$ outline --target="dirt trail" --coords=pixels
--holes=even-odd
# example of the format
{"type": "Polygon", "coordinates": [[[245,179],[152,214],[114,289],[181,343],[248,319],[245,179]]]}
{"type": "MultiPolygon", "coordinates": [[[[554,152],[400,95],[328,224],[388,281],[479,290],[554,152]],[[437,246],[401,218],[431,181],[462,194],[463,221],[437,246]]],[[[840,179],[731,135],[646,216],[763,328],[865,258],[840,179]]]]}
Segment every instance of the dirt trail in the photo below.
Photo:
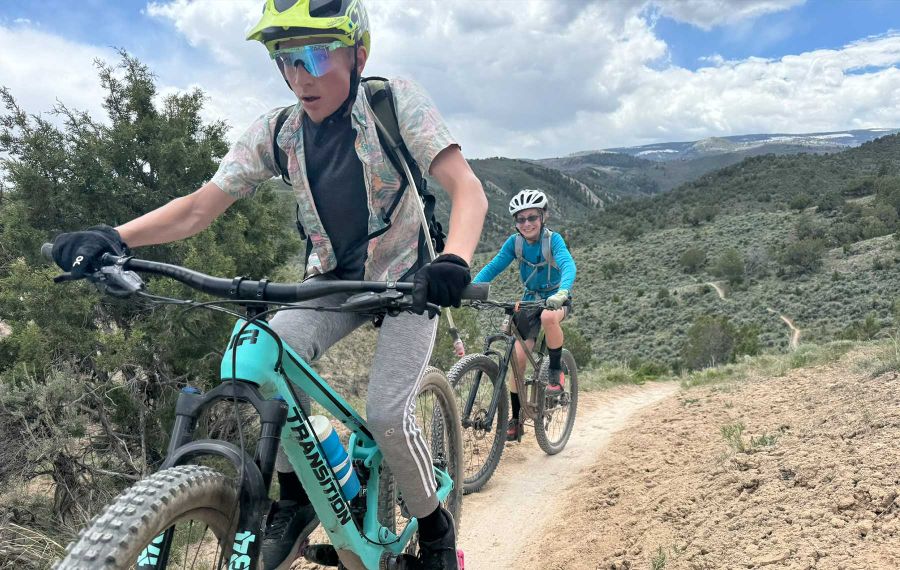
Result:
{"type": "Polygon", "coordinates": [[[705,284],[713,287],[717,293],[721,300],[726,300],[726,297],[724,289],[720,286],[714,282],[706,282],[705,284]]]}
{"type": "Polygon", "coordinates": [[[613,434],[627,425],[637,412],[677,392],[678,385],[670,383],[655,383],[639,387],[622,387],[600,393],[582,394],[574,430],[565,450],[556,456],[547,456],[536,444],[530,429],[522,443],[507,445],[498,469],[491,480],[480,492],[465,497],[459,545],[465,550],[466,568],[500,570],[507,568],[524,568],[513,563],[530,542],[540,537],[539,531],[544,524],[560,516],[560,504],[555,500],[580,478],[580,472],[594,462],[613,434]]]}
{"type": "Polygon", "coordinates": [[[772,314],[777,314],[782,321],[789,327],[790,333],[789,348],[792,350],[797,350],[802,332],[794,323],[790,318],[782,314],[778,314],[775,310],[771,308],[766,308],[766,311],[772,314]]]}
{"type": "Polygon", "coordinates": [[[796,350],[798,347],[801,333],[800,329],[795,326],[792,320],[787,317],[783,315],[779,315],[782,320],[787,324],[791,331],[791,337],[789,343],[789,345],[792,350],[796,350]]]}
{"type": "Polygon", "coordinates": [[[722,569],[861,570],[900,569],[900,446],[896,445],[900,435],[900,374],[894,370],[873,378],[872,348],[848,354],[838,363],[768,376],[752,374],[748,379],[687,389],[639,416],[639,422],[614,434],[604,453],[558,497],[565,515],[553,518],[515,562],[515,567],[548,570],[715,570],[722,569]]]}

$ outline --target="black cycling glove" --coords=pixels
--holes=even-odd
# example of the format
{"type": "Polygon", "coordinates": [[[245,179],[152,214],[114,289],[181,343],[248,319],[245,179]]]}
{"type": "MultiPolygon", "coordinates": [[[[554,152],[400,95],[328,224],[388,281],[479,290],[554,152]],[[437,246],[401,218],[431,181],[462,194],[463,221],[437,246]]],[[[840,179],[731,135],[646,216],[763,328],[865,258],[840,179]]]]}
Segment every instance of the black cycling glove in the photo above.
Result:
{"type": "Polygon", "coordinates": [[[428,302],[443,307],[451,306],[459,308],[463,290],[472,282],[468,264],[461,258],[453,254],[443,254],[417,271],[414,278],[413,303],[412,311],[418,314],[422,314],[426,311],[428,302]]]}
{"type": "Polygon", "coordinates": [[[116,230],[108,225],[96,225],[81,231],[63,233],[57,236],[53,243],[52,256],[59,267],[66,271],[70,271],[73,277],[80,278],[86,274],[98,270],[101,257],[106,253],[121,255],[127,253],[127,247],[116,230]]]}

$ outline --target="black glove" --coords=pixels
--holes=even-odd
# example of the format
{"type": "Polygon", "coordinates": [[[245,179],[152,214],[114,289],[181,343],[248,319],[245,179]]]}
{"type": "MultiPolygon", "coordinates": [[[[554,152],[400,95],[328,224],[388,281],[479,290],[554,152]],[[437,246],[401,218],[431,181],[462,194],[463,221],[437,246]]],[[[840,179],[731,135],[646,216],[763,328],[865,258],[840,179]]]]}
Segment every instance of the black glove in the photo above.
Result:
{"type": "Polygon", "coordinates": [[[86,273],[97,271],[100,267],[100,259],[106,253],[121,255],[127,252],[127,247],[116,230],[108,225],[96,225],[81,231],[59,234],[54,241],[52,252],[53,259],[63,270],[70,271],[73,277],[78,278],[84,277],[86,273]]]}
{"type": "Polygon", "coordinates": [[[443,307],[451,306],[456,307],[460,306],[462,291],[472,282],[468,264],[461,258],[452,254],[443,254],[417,271],[414,278],[413,303],[412,311],[418,314],[423,314],[430,303],[443,307]]]}

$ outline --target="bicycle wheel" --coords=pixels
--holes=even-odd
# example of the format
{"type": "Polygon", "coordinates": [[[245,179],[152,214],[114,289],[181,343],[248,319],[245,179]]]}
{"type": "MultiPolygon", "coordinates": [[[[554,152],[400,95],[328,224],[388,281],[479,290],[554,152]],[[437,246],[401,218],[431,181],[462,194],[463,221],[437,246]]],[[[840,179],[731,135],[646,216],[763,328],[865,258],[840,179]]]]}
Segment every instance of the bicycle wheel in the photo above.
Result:
{"type": "Polygon", "coordinates": [[[78,539],[69,545],[66,557],[53,567],[57,570],[121,570],[159,567],[161,535],[174,524],[175,530],[168,558],[168,568],[224,568],[228,561],[223,549],[230,550],[237,521],[237,487],[232,479],[209,467],[193,465],[186,465],[166,469],[138,482],[122,494],[97,517],[87,529],[81,531],[78,539]]]}
{"type": "MultiPolygon", "coordinates": [[[[437,369],[429,366],[426,370],[417,395],[415,411],[416,422],[431,453],[433,464],[448,473],[454,480],[454,488],[442,504],[453,516],[458,529],[460,523],[462,500],[462,485],[457,482],[463,481],[462,446],[462,436],[453,391],[443,373],[437,369]]],[[[378,518],[382,525],[399,534],[404,529],[409,517],[389,467],[385,464],[380,475],[378,518]]],[[[415,553],[417,546],[417,540],[411,540],[407,549],[408,553],[415,553]]]]}
{"type": "Polygon", "coordinates": [[[564,349],[562,353],[561,362],[565,375],[564,390],[557,394],[550,394],[546,390],[549,368],[549,359],[545,359],[541,367],[538,400],[538,415],[535,421],[535,434],[538,444],[544,452],[550,455],[556,454],[563,450],[570,436],[576,417],[578,394],[577,371],[574,359],[570,352],[564,349]]]}
{"type": "Polygon", "coordinates": [[[458,361],[448,373],[448,379],[455,390],[458,407],[461,418],[463,439],[464,487],[465,494],[478,491],[489,481],[499,463],[505,443],[509,419],[509,396],[505,386],[501,388],[496,410],[491,425],[484,425],[496,385],[504,380],[499,378],[499,368],[496,362],[485,354],[471,354],[458,361]],[[471,410],[467,416],[462,417],[469,398],[473,398],[471,410]]]}

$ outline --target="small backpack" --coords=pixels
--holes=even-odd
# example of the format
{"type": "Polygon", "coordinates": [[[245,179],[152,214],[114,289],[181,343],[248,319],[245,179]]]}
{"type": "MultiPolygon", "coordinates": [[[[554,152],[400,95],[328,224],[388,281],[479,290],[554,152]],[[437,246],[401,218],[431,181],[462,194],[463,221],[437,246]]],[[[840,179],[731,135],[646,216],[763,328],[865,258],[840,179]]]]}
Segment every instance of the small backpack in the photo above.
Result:
{"type": "Polygon", "coordinates": [[[526,284],[541,269],[547,267],[547,276],[548,286],[536,290],[525,287],[530,291],[539,292],[546,292],[559,288],[550,283],[551,271],[552,268],[559,269],[554,257],[552,250],[551,243],[553,232],[545,227],[543,230],[541,240],[541,249],[542,261],[537,263],[533,263],[524,258],[523,253],[525,239],[520,233],[516,233],[514,246],[515,252],[515,256],[519,263],[526,265],[533,270],[525,282],[526,284]]]}
{"type": "MultiPolygon", "coordinates": [[[[408,167],[423,204],[431,241],[436,252],[443,252],[446,236],[440,223],[435,216],[436,197],[427,190],[427,182],[418,165],[409,152],[401,136],[389,80],[378,77],[369,77],[362,80],[367,99],[378,121],[376,124],[380,143],[395,169],[403,179],[401,186],[389,207],[382,211],[382,219],[390,228],[392,216],[409,184],[402,162],[408,167]]],[[[276,168],[285,184],[291,184],[287,170],[287,154],[277,143],[277,136],[294,106],[283,107],[278,113],[272,142],[276,168]]],[[[307,258],[313,249],[300,220],[300,209],[298,204],[296,210],[296,225],[302,239],[307,240],[307,258]]],[[[425,253],[424,232],[420,232],[419,251],[425,253]]],[[[429,258],[421,255],[420,258],[429,258]]]]}

